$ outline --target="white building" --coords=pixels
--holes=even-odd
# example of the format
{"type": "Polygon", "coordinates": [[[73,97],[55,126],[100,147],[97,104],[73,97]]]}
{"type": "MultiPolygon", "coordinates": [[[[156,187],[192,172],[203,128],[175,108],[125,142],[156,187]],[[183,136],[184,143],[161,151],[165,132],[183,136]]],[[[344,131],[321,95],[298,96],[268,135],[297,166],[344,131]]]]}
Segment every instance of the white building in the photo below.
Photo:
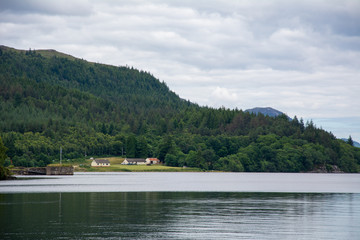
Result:
{"type": "Polygon", "coordinates": [[[94,167],[109,167],[110,165],[110,161],[107,159],[96,159],[92,161],[91,166],[94,167]]]}
{"type": "Polygon", "coordinates": [[[156,158],[145,158],[147,159],[139,158],[127,158],[120,164],[125,165],[147,165],[160,164],[160,160],[156,158]]]}
{"type": "Polygon", "coordinates": [[[156,164],[160,164],[160,160],[156,158],[146,158],[146,160],[147,164],[151,164],[149,165],[156,164]]]}
{"type": "Polygon", "coordinates": [[[138,158],[127,158],[120,164],[125,165],[145,165],[147,164],[146,159],[138,158]]]}

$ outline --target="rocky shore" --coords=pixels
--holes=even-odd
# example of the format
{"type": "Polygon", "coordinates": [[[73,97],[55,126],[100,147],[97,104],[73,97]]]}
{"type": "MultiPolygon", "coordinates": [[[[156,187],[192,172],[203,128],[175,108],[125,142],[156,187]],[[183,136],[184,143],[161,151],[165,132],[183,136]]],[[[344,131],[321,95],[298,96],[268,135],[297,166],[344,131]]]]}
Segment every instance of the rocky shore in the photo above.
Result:
{"type": "Polygon", "coordinates": [[[344,173],[344,172],[340,170],[340,168],[336,165],[324,165],[320,166],[318,166],[313,170],[309,172],[311,173],[344,173]]]}

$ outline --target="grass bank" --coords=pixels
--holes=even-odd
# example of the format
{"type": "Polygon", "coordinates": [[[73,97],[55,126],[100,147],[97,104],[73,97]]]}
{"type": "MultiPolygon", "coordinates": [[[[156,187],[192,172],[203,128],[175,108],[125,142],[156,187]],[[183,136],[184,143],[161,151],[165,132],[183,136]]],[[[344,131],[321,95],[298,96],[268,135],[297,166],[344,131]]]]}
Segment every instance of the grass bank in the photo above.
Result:
{"type": "Polygon", "coordinates": [[[46,166],[50,167],[71,167],[74,165],[72,164],[50,164],[46,166]]]}
{"type": "Polygon", "coordinates": [[[171,167],[162,165],[121,165],[122,161],[123,163],[124,158],[114,157],[108,157],[110,158],[105,158],[110,161],[110,167],[91,167],[91,164],[92,160],[86,160],[86,163],[84,164],[75,165],[75,171],[80,172],[202,172],[203,170],[196,168],[171,167]]]}

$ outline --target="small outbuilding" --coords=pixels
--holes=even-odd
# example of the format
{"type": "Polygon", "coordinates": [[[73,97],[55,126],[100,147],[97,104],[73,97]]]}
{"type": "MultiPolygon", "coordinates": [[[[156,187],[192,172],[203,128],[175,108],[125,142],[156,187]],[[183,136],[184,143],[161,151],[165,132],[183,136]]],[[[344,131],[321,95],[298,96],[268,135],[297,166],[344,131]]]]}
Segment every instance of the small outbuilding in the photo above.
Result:
{"type": "Polygon", "coordinates": [[[146,163],[151,165],[154,164],[160,164],[160,160],[156,158],[147,158],[146,161],[146,163]]]}
{"type": "Polygon", "coordinates": [[[94,159],[91,164],[92,167],[109,167],[110,165],[110,161],[107,159],[94,159]]]}

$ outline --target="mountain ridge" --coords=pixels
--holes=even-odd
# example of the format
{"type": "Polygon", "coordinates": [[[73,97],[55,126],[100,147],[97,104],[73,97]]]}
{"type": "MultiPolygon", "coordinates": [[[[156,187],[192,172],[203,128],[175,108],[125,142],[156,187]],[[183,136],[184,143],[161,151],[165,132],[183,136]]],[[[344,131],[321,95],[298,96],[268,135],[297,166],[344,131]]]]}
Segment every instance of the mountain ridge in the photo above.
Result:
{"type": "Polygon", "coordinates": [[[138,157],[158,157],[165,165],[197,167],[205,170],[290,172],[311,171],[318,166],[337,165],[344,172],[360,172],[360,153],[357,149],[335,138],[332,134],[314,126],[312,122],[305,124],[296,118],[292,120],[283,114],[273,117],[262,114],[253,114],[247,111],[232,109],[203,107],[182,99],[165,84],[147,72],[127,67],[120,67],[90,62],[51,50],[14,50],[0,46],[0,110],[4,113],[0,117],[0,135],[8,149],[6,165],[12,164],[19,166],[42,166],[59,159],[59,146],[63,149],[64,157],[68,159],[83,159],[84,155],[138,157]]]}

